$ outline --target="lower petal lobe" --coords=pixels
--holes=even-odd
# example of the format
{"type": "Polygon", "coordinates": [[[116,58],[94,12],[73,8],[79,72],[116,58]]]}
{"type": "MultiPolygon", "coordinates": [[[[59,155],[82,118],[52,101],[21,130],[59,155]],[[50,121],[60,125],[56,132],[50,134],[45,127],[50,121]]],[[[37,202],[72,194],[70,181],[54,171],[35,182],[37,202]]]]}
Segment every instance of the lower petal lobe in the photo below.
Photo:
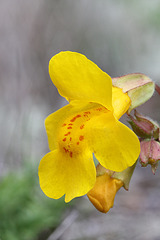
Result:
{"type": "Polygon", "coordinates": [[[70,157],[65,155],[58,150],[54,150],[43,157],[40,163],[39,168],[39,179],[41,188],[46,195],[51,198],[57,199],[61,197],[65,194],[65,201],[68,202],[74,198],[84,195],[94,186],[96,179],[96,172],[92,156],[89,152],[84,152],[78,155],[71,159],[70,157]]]}
{"type": "Polygon", "coordinates": [[[120,122],[113,116],[112,112],[107,111],[109,112],[104,114],[91,122],[90,127],[88,133],[88,137],[89,145],[93,152],[94,152],[95,156],[101,164],[101,165],[110,170],[119,172],[134,164],[138,157],[140,152],[140,144],[138,139],[136,135],[126,126],[120,122]]]}

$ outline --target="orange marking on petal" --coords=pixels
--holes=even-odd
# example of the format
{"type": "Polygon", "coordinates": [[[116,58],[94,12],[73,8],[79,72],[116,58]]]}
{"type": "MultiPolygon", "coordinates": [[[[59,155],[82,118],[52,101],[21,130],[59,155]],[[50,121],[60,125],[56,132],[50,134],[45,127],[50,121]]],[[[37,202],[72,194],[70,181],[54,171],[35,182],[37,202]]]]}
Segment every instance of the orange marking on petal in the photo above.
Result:
{"type": "Polygon", "coordinates": [[[64,147],[62,148],[64,149],[66,153],[70,151],[64,147]]]}
{"type": "Polygon", "coordinates": [[[66,138],[64,138],[63,141],[66,141],[66,138]]]}
{"type": "Polygon", "coordinates": [[[89,111],[84,112],[84,116],[83,114],[84,117],[88,117],[89,113],[90,114],[92,113],[89,111]]]}
{"type": "Polygon", "coordinates": [[[70,142],[72,139],[72,137],[70,137],[70,142]]]}
{"type": "Polygon", "coordinates": [[[77,142],[77,145],[79,145],[79,142],[77,142]]]}
{"type": "Polygon", "coordinates": [[[78,118],[82,116],[80,115],[78,115],[74,117],[69,121],[73,122],[78,118]]]}
{"type": "Polygon", "coordinates": [[[80,126],[80,129],[83,129],[84,128],[84,124],[80,126]]]}
{"type": "Polygon", "coordinates": [[[63,127],[67,125],[65,122],[62,126],[63,127]]]}
{"type": "Polygon", "coordinates": [[[80,136],[79,139],[81,141],[85,140],[84,139],[84,136],[80,136]]]}
{"type": "Polygon", "coordinates": [[[72,129],[72,127],[67,127],[67,129],[72,129]]]}
{"type": "Polygon", "coordinates": [[[63,136],[67,136],[72,133],[70,132],[67,133],[63,136]]]}
{"type": "Polygon", "coordinates": [[[95,110],[100,111],[102,110],[102,108],[98,108],[95,110]]]}
{"type": "Polygon", "coordinates": [[[70,154],[71,159],[73,154],[71,151],[70,154]]]}
{"type": "Polygon", "coordinates": [[[70,125],[74,125],[71,123],[67,124],[70,125]]]}

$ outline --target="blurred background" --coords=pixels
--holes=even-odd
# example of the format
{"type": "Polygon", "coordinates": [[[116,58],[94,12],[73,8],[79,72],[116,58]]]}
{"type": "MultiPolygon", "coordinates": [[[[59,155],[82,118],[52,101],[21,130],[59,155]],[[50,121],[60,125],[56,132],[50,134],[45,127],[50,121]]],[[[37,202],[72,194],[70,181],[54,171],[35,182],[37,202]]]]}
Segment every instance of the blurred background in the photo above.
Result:
{"type": "MultiPolygon", "coordinates": [[[[116,197],[114,207],[108,214],[101,214],[91,205],[86,197],[74,200],[69,204],[64,204],[63,199],[59,200],[48,199],[41,191],[38,184],[38,166],[41,158],[49,151],[44,124],[44,119],[51,113],[67,103],[58,94],[48,75],[48,63],[51,57],[62,50],[76,51],[84,54],[112,77],[118,76],[130,73],[139,72],[146,74],[160,85],[160,0],[143,0],[139,1],[117,0],[44,0],[25,1],[17,0],[0,0],[0,129],[0,240],[37,240],[41,239],[78,240],[86,239],[98,240],[133,239],[142,240],[147,239],[160,240],[160,167],[154,177],[149,166],[143,170],[138,164],[132,179],[129,192],[121,189],[116,197]]],[[[139,108],[140,112],[149,116],[160,123],[160,98],[156,92],[151,100],[139,108]]]]}

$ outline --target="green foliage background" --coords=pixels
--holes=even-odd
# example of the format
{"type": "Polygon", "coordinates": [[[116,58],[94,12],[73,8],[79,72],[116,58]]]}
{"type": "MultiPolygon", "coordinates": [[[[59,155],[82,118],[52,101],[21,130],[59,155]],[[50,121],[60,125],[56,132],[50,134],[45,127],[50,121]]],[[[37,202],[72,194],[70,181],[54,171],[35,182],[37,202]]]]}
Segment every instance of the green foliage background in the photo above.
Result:
{"type": "Polygon", "coordinates": [[[19,240],[46,239],[46,236],[49,235],[60,222],[62,219],[62,214],[64,217],[64,210],[69,207],[64,203],[64,199],[56,200],[50,199],[45,196],[41,191],[38,182],[37,169],[33,169],[28,166],[19,172],[13,172],[4,177],[0,182],[0,240],[19,240]]]}

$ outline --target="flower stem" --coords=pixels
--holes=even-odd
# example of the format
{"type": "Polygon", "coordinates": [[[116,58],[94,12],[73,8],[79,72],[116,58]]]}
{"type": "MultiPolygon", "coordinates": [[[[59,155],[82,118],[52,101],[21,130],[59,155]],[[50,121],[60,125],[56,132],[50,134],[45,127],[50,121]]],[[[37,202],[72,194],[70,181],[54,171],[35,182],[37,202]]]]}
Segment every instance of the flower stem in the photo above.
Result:
{"type": "Polygon", "coordinates": [[[156,83],[155,88],[159,95],[160,95],[160,88],[156,83]]]}

